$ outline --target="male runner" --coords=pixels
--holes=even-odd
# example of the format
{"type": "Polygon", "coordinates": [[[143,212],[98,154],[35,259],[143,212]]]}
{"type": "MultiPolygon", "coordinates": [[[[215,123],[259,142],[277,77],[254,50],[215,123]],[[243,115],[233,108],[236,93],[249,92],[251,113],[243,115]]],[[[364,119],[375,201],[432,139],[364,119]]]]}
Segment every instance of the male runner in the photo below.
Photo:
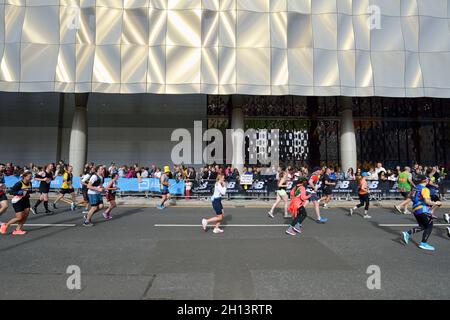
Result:
{"type": "Polygon", "coordinates": [[[73,166],[69,165],[68,166],[64,168],[63,181],[60,191],[60,193],[53,203],[53,208],[57,210],[56,204],[61,200],[66,203],[70,205],[70,210],[72,211],[76,210],[76,198],[75,191],[73,187],[73,166]],[[72,201],[64,199],[65,194],[70,194],[72,199],[72,201]]]}
{"type": "Polygon", "coordinates": [[[49,210],[48,206],[50,186],[51,186],[51,182],[54,178],[53,172],[54,168],[53,164],[48,164],[44,170],[34,177],[35,180],[40,181],[39,190],[40,194],[41,194],[39,199],[31,209],[31,211],[34,215],[38,214],[37,208],[43,201],[46,214],[52,214],[53,212],[49,210]]]}
{"type": "Polygon", "coordinates": [[[164,167],[164,172],[161,176],[160,180],[160,184],[162,197],[161,205],[157,206],[158,209],[162,210],[166,208],[164,205],[170,198],[169,187],[169,174],[171,173],[169,165],[164,167]]]}
{"type": "Polygon", "coordinates": [[[308,182],[308,187],[311,194],[309,201],[313,203],[317,219],[316,222],[322,224],[326,223],[329,219],[321,217],[320,210],[320,202],[319,204],[320,199],[318,195],[317,196],[318,188],[318,182],[320,181],[320,177],[324,170],[320,167],[315,167],[311,176],[308,182]]]}
{"type": "Polygon", "coordinates": [[[412,229],[407,232],[403,232],[403,240],[405,244],[408,244],[411,237],[413,235],[420,232],[423,232],[422,241],[419,246],[419,248],[429,251],[433,251],[436,249],[434,247],[428,244],[428,240],[432,232],[433,228],[433,217],[430,209],[434,206],[440,206],[441,204],[439,201],[435,202],[431,200],[430,191],[427,187],[428,182],[428,178],[424,175],[418,175],[417,179],[421,183],[417,185],[413,193],[412,199],[413,203],[413,213],[419,225],[419,226],[412,229]]]}
{"type": "Polygon", "coordinates": [[[411,197],[411,191],[415,186],[415,185],[412,178],[411,169],[410,167],[405,167],[403,171],[399,174],[398,183],[398,187],[400,192],[404,199],[405,200],[398,205],[393,206],[397,212],[401,214],[411,214],[408,210],[408,205],[412,202],[411,197]],[[402,208],[404,208],[403,212],[402,213],[402,208]]]}
{"type": "Polygon", "coordinates": [[[331,179],[331,175],[332,171],[329,167],[327,167],[324,174],[322,178],[322,192],[323,196],[320,200],[323,204],[323,208],[327,208],[328,205],[331,200],[332,194],[332,190],[336,183],[331,179]]]}
{"type": "Polygon", "coordinates": [[[88,191],[88,195],[90,206],[91,207],[88,214],[84,216],[84,221],[83,226],[90,227],[95,226],[92,222],[92,216],[104,207],[103,201],[103,197],[104,187],[103,188],[104,180],[105,168],[102,166],[98,166],[96,169],[96,173],[93,174],[89,180],[88,187],[87,185],[88,191]]]}

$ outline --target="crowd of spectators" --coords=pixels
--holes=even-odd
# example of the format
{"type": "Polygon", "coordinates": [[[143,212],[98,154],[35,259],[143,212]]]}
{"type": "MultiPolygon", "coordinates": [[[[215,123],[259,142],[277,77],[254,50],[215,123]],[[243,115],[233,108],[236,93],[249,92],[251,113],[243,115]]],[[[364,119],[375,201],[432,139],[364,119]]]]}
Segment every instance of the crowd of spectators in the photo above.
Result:
{"type": "MultiPolygon", "coordinates": [[[[288,174],[289,179],[294,180],[300,177],[307,177],[311,174],[307,165],[288,165],[284,167],[271,167],[249,166],[244,167],[241,173],[230,165],[208,165],[197,169],[183,165],[174,165],[171,169],[170,178],[178,180],[215,180],[218,175],[225,175],[226,181],[235,180],[239,181],[241,174],[252,175],[254,180],[262,180],[269,176],[277,178],[282,171],[286,170],[288,174]]],[[[399,174],[404,168],[397,166],[394,168],[385,169],[382,163],[379,162],[375,164],[365,163],[355,170],[351,168],[344,172],[337,166],[329,165],[325,167],[331,168],[331,178],[336,181],[345,180],[357,180],[365,171],[370,174],[367,180],[392,181],[397,181],[399,174]]],[[[118,165],[111,163],[106,169],[106,177],[110,176],[116,172],[120,178],[135,178],[139,179],[150,178],[160,178],[162,173],[162,169],[156,165],[146,166],[140,166],[139,164],[127,165],[118,165]]],[[[0,174],[7,176],[15,176],[19,177],[24,171],[31,171],[34,175],[40,172],[45,168],[31,163],[22,167],[9,162],[5,164],[0,164],[0,174]]],[[[418,175],[424,174],[428,175],[431,170],[437,182],[449,178],[447,169],[437,166],[425,166],[415,163],[410,169],[413,179],[418,175]]],[[[55,176],[61,176],[64,174],[65,162],[61,160],[54,165],[55,169],[55,176]]],[[[95,166],[93,162],[86,164],[85,169],[95,166]]]]}

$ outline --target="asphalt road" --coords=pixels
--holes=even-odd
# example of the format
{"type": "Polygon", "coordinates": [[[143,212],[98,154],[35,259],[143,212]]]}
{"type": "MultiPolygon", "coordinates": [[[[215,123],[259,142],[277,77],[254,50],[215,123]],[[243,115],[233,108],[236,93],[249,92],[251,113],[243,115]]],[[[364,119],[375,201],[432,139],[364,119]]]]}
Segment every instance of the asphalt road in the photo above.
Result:
{"type": "MultiPolygon", "coordinates": [[[[286,236],[281,210],[273,221],[268,218],[265,209],[226,209],[225,233],[218,235],[202,231],[199,225],[202,217],[211,215],[211,210],[204,208],[169,208],[163,211],[151,208],[122,208],[115,211],[113,220],[104,222],[101,216],[95,217],[96,225],[92,228],[81,227],[81,213],[59,210],[55,216],[30,216],[29,224],[67,224],[67,226],[30,226],[28,235],[22,237],[0,236],[0,299],[243,299],[450,299],[449,263],[450,259],[450,241],[443,227],[435,228],[430,242],[438,249],[435,253],[423,252],[413,243],[405,247],[400,240],[400,231],[408,227],[382,227],[378,224],[414,224],[414,217],[395,215],[388,209],[372,209],[373,220],[365,220],[358,216],[349,217],[344,209],[322,210],[330,222],[321,226],[309,218],[304,224],[304,234],[294,237],[286,236]],[[69,290],[67,268],[74,265],[81,270],[81,290],[69,290]],[[374,265],[380,268],[381,289],[369,290],[367,268],[374,265]]],[[[1,220],[12,217],[10,210],[1,220]]],[[[415,241],[420,243],[420,236],[416,236],[415,241]]],[[[312,217],[312,208],[307,211],[312,217]]]]}

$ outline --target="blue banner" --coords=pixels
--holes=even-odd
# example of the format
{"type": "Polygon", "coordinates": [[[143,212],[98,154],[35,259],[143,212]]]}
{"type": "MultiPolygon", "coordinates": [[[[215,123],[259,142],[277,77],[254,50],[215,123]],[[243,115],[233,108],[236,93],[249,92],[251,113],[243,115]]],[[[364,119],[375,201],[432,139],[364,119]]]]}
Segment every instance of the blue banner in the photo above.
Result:
{"type": "MultiPolygon", "coordinates": [[[[156,178],[141,179],[141,182],[138,182],[138,179],[134,178],[131,179],[121,178],[118,181],[119,191],[125,192],[129,191],[134,192],[160,192],[160,180],[156,178]]],[[[169,190],[170,194],[177,195],[184,195],[185,189],[185,182],[183,181],[176,182],[176,180],[171,179],[173,180],[169,180],[169,190]]],[[[15,176],[5,176],[5,183],[8,189],[12,187],[19,181],[19,178],[15,176]]],[[[63,176],[58,176],[51,183],[51,189],[60,189],[62,185],[63,181],[63,176]]],[[[78,177],[73,177],[73,186],[76,190],[81,188],[81,179],[78,177]]],[[[33,188],[38,189],[41,181],[33,180],[32,185],[33,188]]],[[[104,186],[106,187],[110,180],[109,178],[105,180],[104,186]]]]}

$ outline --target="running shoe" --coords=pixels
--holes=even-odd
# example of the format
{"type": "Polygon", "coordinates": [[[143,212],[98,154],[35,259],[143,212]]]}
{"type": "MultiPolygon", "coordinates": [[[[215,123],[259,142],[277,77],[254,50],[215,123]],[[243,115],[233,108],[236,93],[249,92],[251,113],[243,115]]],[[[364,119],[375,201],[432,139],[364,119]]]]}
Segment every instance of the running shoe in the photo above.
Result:
{"type": "Polygon", "coordinates": [[[75,211],[77,207],[75,203],[72,203],[70,206],[71,211],[75,211]]]}
{"type": "Polygon", "coordinates": [[[324,224],[327,222],[328,222],[328,218],[321,217],[319,220],[316,220],[317,223],[324,224]]]}
{"type": "Polygon", "coordinates": [[[218,228],[214,228],[213,233],[218,234],[222,233],[225,231],[222,229],[218,228]]]}
{"type": "Polygon", "coordinates": [[[447,234],[449,238],[450,236],[450,227],[447,227],[447,234]]]}
{"type": "Polygon", "coordinates": [[[366,214],[362,217],[365,219],[370,219],[373,217],[371,216],[367,214],[366,214]]]}
{"type": "Polygon", "coordinates": [[[45,213],[45,214],[49,215],[53,215],[54,212],[50,210],[46,210],[45,213]]]}
{"type": "Polygon", "coordinates": [[[8,224],[4,223],[2,225],[1,223],[0,229],[0,233],[4,235],[7,233],[8,229],[7,225],[8,224]]]}
{"type": "Polygon", "coordinates": [[[408,245],[410,238],[410,236],[408,232],[404,232],[402,233],[403,235],[403,241],[405,245],[408,245]]]}
{"type": "Polygon", "coordinates": [[[449,223],[450,225],[450,214],[444,214],[444,219],[448,225],[449,223]]]}
{"type": "Polygon", "coordinates": [[[52,203],[52,207],[56,210],[59,209],[57,208],[55,203],[52,203]]]}
{"type": "Polygon", "coordinates": [[[294,236],[296,235],[296,232],[294,231],[292,227],[290,227],[284,232],[289,235],[294,236]]]}
{"type": "Polygon", "coordinates": [[[165,206],[158,205],[157,208],[157,209],[161,210],[165,209],[165,206]]]}
{"type": "Polygon", "coordinates": [[[269,217],[273,219],[274,217],[273,212],[271,211],[269,211],[268,214],[269,217]]]}
{"type": "Polygon", "coordinates": [[[404,214],[403,213],[401,210],[400,206],[396,205],[395,204],[394,208],[396,212],[396,213],[400,214],[404,214]]]}
{"type": "Polygon", "coordinates": [[[423,243],[423,242],[419,245],[419,249],[420,248],[424,250],[431,251],[435,251],[435,248],[427,243],[423,243]]]}
{"type": "Polygon", "coordinates": [[[208,223],[206,219],[202,219],[202,227],[205,232],[207,229],[207,227],[208,223]]]}
{"type": "Polygon", "coordinates": [[[300,234],[301,232],[302,234],[302,226],[303,225],[297,224],[293,227],[293,229],[295,232],[300,234]]]}
{"type": "Polygon", "coordinates": [[[84,227],[92,227],[95,225],[91,222],[87,221],[86,220],[83,224],[84,227]]]}
{"type": "Polygon", "coordinates": [[[33,215],[37,215],[38,214],[37,209],[36,207],[30,207],[30,211],[31,211],[33,215]]]}
{"type": "Polygon", "coordinates": [[[328,209],[328,205],[325,203],[324,202],[323,207],[324,209],[328,209]]]}
{"type": "Polygon", "coordinates": [[[27,234],[27,232],[23,230],[14,230],[12,234],[12,235],[16,236],[17,235],[23,235],[27,234]]]}
{"type": "Polygon", "coordinates": [[[412,213],[406,209],[403,211],[404,216],[405,215],[411,215],[412,213]]]}
{"type": "Polygon", "coordinates": [[[90,212],[87,210],[83,211],[82,210],[82,214],[88,214],[90,212]]]}
{"type": "Polygon", "coordinates": [[[352,216],[354,212],[355,211],[351,208],[349,211],[349,216],[352,216]]]}
{"type": "Polygon", "coordinates": [[[106,212],[106,211],[102,213],[103,216],[105,220],[109,220],[109,216],[106,212]]]}
{"type": "Polygon", "coordinates": [[[84,219],[84,221],[86,221],[88,216],[86,213],[83,217],[84,219]]]}

